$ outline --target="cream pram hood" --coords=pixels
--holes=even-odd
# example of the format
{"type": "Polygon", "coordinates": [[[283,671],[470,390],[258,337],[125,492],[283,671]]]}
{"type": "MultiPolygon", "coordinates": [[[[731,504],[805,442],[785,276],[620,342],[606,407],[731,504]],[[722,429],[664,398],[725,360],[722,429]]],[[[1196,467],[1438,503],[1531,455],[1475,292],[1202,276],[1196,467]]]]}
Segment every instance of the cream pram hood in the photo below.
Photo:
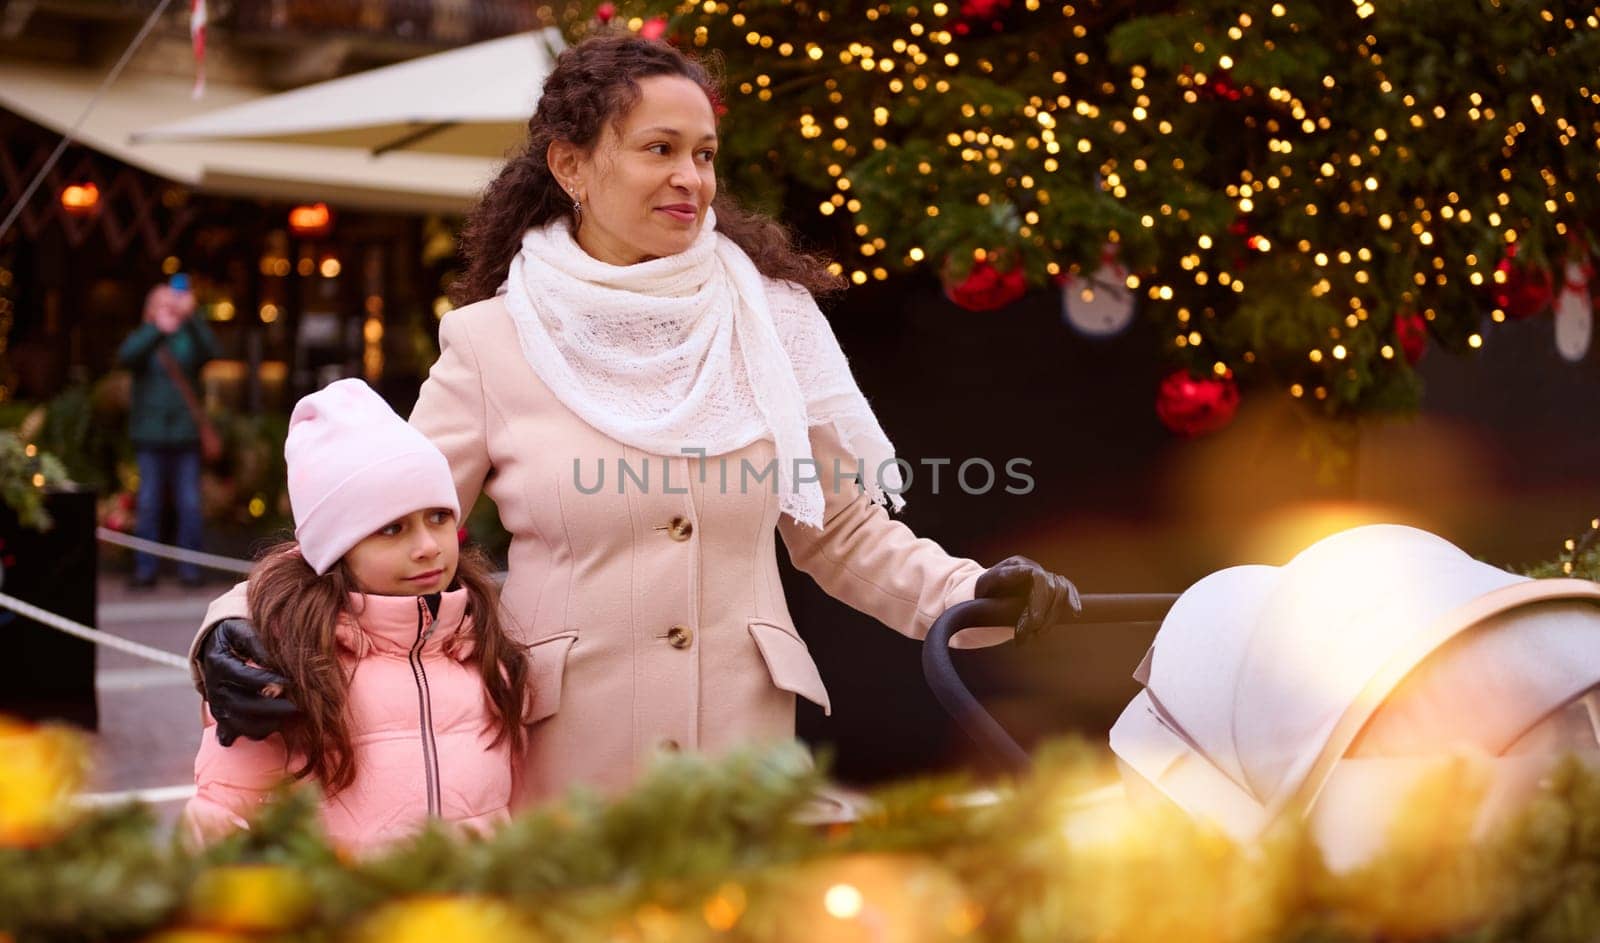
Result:
{"type": "Polygon", "coordinates": [[[1136,676],[1144,685],[1110,732],[1130,790],[1153,788],[1195,816],[1210,820],[1240,841],[1253,840],[1286,809],[1310,809],[1315,833],[1334,867],[1355,865],[1382,842],[1383,809],[1403,800],[1407,783],[1451,753],[1496,758],[1496,779],[1487,808],[1527,789],[1558,757],[1511,749],[1531,730],[1600,684],[1600,584],[1574,579],[1531,580],[1479,562],[1436,535],[1399,525],[1370,525],[1335,534],[1311,546],[1283,566],[1239,566],[1213,573],[1186,591],[1171,609],[1136,676]]]}

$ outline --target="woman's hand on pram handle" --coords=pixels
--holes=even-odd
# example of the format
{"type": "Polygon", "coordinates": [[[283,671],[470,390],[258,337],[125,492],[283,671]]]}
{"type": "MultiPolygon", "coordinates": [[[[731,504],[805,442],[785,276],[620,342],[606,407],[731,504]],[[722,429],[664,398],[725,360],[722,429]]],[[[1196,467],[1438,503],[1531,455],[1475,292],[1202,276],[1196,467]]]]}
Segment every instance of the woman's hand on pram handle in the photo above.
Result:
{"type": "Polygon", "coordinates": [[[234,618],[220,621],[207,634],[200,645],[198,661],[209,709],[217,724],[216,737],[223,746],[230,746],[239,735],[254,740],[261,740],[281,730],[300,710],[293,702],[281,696],[288,683],[287,679],[261,666],[267,662],[267,656],[250,620],[234,618]]]}
{"type": "Polygon", "coordinates": [[[1019,598],[1027,600],[1016,625],[1016,640],[1023,642],[1051,626],[1072,621],[1082,612],[1082,602],[1076,586],[1066,577],[1050,572],[1031,559],[1021,556],[1010,556],[978,576],[974,591],[975,598],[1019,598]]]}

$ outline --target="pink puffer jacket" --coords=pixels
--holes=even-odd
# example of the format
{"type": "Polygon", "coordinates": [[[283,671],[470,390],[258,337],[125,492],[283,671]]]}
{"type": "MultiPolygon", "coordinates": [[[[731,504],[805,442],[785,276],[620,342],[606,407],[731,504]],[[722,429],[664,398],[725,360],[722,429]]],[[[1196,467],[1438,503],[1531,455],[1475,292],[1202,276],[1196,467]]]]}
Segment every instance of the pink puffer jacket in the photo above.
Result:
{"type": "MultiPolygon", "coordinates": [[[[473,648],[465,589],[442,594],[437,619],[432,618],[422,597],[352,596],[359,617],[345,621],[337,632],[342,662],[351,673],[347,706],[357,772],[353,784],[323,802],[321,816],[330,839],[340,848],[355,853],[368,852],[417,831],[430,817],[482,830],[507,819],[513,790],[512,760],[508,743],[492,744],[491,715],[477,667],[465,662],[473,648]]],[[[214,721],[208,713],[195,766],[197,793],[184,810],[185,831],[201,843],[247,825],[250,816],[295,767],[280,736],[257,742],[240,737],[228,748],[216,741],[214,721]]]]}

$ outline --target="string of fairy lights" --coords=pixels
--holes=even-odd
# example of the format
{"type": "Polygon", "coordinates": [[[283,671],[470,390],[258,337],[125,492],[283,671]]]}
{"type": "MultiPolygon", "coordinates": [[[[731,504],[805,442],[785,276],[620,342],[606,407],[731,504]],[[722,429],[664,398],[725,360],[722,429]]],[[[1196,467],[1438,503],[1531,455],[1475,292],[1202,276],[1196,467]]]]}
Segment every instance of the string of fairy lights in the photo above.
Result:
{"type": "MultiPolygon", "coordinates": [[[[1324,401],[1377,365],[1405,359],[1396,321],[1417,316],[1434,337],[1472,350],[1484,346],[1483,298],[1520,274],[1507,255],[1526,240],[1539,260],[1587,250],[1584,218],[1600,194],[1600,71],[1581,66],[1600,26],[1600,8],[1550,9],[1493,0],[1440,24],[1420,23],[1404,2],[1199,4],[1152,27],[1165,33],[1111,42],[1118,22],[1096,3],[890,2],[852,11],[809,0],[701,1],[639,11],[672,14],[674,32],[695,47],[722,51],[735,119],[779,112],[778,137],[746,149],[824,194],[816,208],[855,236],[836,272],[858,286],[928,262],[961,273],[975,264],[1023,265],[1034,284],[1083,271],[1113,246],[1128,270],[1126,284],[1168,321],[1172,351],[1222,377],[1272,357],[1287,395],[1324,401]],[[1234,336],[1226,322],[1255,303],[1301,310],[1317,330],[1300,338],[1295,359],[1234,336]],[[1503,61],[1430,65],[1407,38],[1427,31],[1472,50],[1461,29],[1509,30],[1503,61]],[[1429,174],[1442,161],[1450,170],[1474,169],[1443,186],[1429,174]]],[[[1495,305],[1490,324],[1516,316],[1495,305]]]]}
{"type": "Polygon", "coordinates": [[[1575,570],[1585,555],[1593,552],[1600,543],[1600,517],[1590,519],[1588,528],[1578,537],[1566,539],[1563,543],[1562,552],[1558,560],[1562,575],[1570,576],[1575,575],[1575,570]]]}

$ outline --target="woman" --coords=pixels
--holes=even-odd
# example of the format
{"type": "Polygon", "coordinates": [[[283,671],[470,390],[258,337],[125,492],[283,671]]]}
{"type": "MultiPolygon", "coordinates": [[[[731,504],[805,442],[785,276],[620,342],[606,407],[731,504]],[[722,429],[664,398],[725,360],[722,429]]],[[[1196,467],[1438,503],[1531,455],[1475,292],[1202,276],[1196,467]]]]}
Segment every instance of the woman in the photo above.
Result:
{"type": "MultiPolygon", "coordinates": [[[[978,595],[1026,595],[1031,602],[1016,630],[1026,633],[1070,617],[1078,605],[1072,584],[1017,556],[990,570],[948,554],[888,517],[882,502],[900,502],[890,446],[811,295],[835,284],[817,261],[795,251],[783,229],[716,196],[714,87],[702,68],[669,46],[626,36],[595,38],[564,51],[545,84],[526,147],[490,186],[464,237],[468,268],[441,328],[441,351],[410,418],[448,456],[464,508],[486,491],[513,537],[502,604],[508,629],[529,644],[535,694],[525,798],[544,798],[579,783],[613,791],[631,784],[656,750],[724,751],[750,740],[793,736],[795,694],[828,708],[828,694],[786,608],[776,566],[774,531],[782,536],[793,562],[834,596],[909,636],[921,638],[940,611],[978,595]]],[[[204,691],[228,733],[259,737],[276,728],[294,707],[254,694],[281,679],[241,663],[259,651],[245,624],[230,620],[197,644],[204,691]]],[[[237,593],[214,604],[205,624],[244,615],[237,593]]],[[[1005,627],[968,633],[968,644],[1011,636],[1005,627]]]]}

